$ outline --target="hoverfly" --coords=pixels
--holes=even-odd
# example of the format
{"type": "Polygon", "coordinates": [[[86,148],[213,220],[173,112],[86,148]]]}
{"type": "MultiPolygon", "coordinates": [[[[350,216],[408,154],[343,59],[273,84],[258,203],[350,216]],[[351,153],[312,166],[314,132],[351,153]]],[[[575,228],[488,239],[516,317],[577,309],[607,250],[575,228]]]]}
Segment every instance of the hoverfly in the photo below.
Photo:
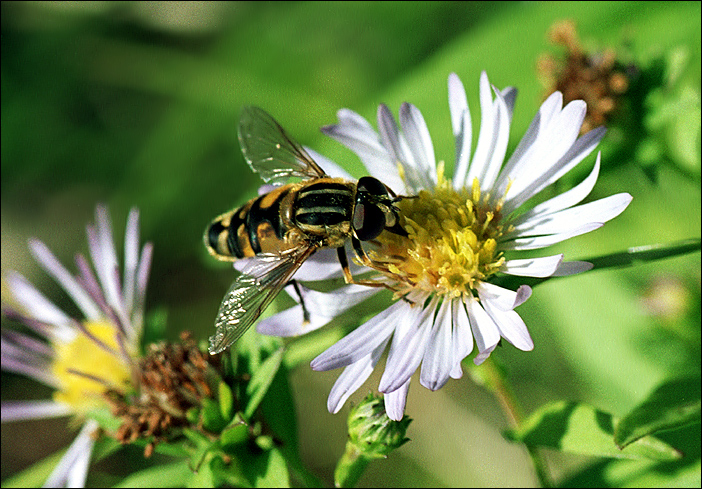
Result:
{"type": "Polygon", "coordinates": [[[391,189],[375,178],[366,175],[356,182],[328,176],[300,145],[265,111],[257,107],[250,106],[243,109],[238,128],[239,139],[243,154],[249,165],[266,182],[281,184],[271,191],[252,199],[240,207],[218,216],[207,229],[204,236],[204,243],[210,254],[219,260],[234,261],[243,258],[254,257],[243,269],[224,297],[215,322],[216,332],[210,339],[209,352],[213,354],[223,351],[243,335],[310,256],[320,248],[336,248],[346,282],[374,286],[385,286],[378,282],[354,280],[349,269],[345,248],[346,242],[350,240],[357,258],[366,266],[372,263],[363,250],[360,242],[372,240],[386,230],[404,236],[408,235],[399,223],[399,210],[393,204],[406,197],[395,195],[391,189]],[[301,182],[283,184],[289,177],[300,177],[301,182]]]}

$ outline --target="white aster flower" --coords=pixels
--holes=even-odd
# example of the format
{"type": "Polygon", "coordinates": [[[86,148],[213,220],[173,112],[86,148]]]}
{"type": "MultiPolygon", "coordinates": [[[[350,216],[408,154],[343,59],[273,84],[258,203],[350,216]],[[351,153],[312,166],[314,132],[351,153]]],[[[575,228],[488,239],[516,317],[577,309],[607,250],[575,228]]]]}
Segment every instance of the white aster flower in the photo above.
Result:
{"type": "Polygon", "coordinates": [[[70,274],[42,242],[32,239],[29,243],[30,250],[42,268],[62,286],[84,315],[83,320],[70,317],[55,305],[18,273],[12,272],[5,277],[11,296],[12,307],[3,305],[4,315],[23,324],[46,342],[13,329],[2,329],[2,370],[27,376],[54,389],[53,400],[33,401],[15,401],[1,404],[2,422],[64,416],[71,416],[83,425],[78,435],[45,483],[45,487],[84,486],[94,441],[92,437],[98,426],[94,420],[85,420],[85,413],[104,404],[102,396],[108,389],[124,390],[129,382],[139,351],[139,343],[143,327],[143,307],[153,247],[149,242],[139,251],[138,211],[133,209],[128,218],[125,240],[125,264],[123,280],[119,276],[119,269],[109,217],[105,207],[99,205],[96,210],[96,225],[87,225],[88,244],[94,270],[82,254],[76,254],[77,275],[70,274]]]}
{"type": "MultiPolygon", "coordinates": [[[[411,377],[421,364],[419,383],[432,390],[440,389],[449,379],[462,377],[461,361],[477,346],[476,365],[486,360],[502,338],[524,352],[535,347],[525,324],[514,309],[528,299],[532,290],[524,284],[514,292],[492,283],[499,274],[532,277],[546,277],[579,273],[592,267],[586,262],[564,263],[562,254],[526,259],[508,258],[512,251],[543,248],[598,228],[624,210],[633,198],[626,192],[578,206],[594,187],[600,167],[599,153],[589,176],[574,188],[530,208],[524,204],[567,173],[589,155],[606,133],[602,127],[577,137],[586,113],[586,103],[576,100],[563,107],[561,93],[555,92],[545,101],[509,160],[505,159],[516,89],[496,90],[483,71],[480,81],[481,126],[473,152],[471,117],[462,83],[454,73],[448,78],[449,106],[456,145],[455,168],[452,180],[445,178],[443,162],[436,163],[432,141],[421,112],[408,102],[400,107],[400,128],[385,104],[378,109],[378,133],[363,117],[348,109],[338,111],[339,123],[321,130],[356,152],[370,173],[401,195],[418,196],[398,202],[407,238],[384,232],[368,253],[381,280],[395,291],[395,303],[360,326],[312,361],[312,369],[323,371],[344,367],[327,400],[330,412],[337,412],[349,396],[365,382],[389,344],[386,366],[379,385],[390,419],[401,420],[411,377]]],[[[373,288],[350,284],[329,295],[303,288],[302,296],[311,322],[301,327],[301,305],[260,322],[258,332],[283,336],[299,334],[326,324],[330,319],[378,291],[373,288]]],[[[303,281],[320,273],[320,262],[311,264],[309,276],[295,276],[303,281]]],[[[322,168],[338,168],[320,157],[322,168]]]]}

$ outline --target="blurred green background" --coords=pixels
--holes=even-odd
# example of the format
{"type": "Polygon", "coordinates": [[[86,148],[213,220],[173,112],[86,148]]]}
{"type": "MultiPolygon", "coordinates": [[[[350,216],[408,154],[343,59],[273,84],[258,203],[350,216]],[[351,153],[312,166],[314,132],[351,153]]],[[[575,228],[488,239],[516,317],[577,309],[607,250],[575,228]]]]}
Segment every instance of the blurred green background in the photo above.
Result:
{"type": "MultiPolygon", "coordinates": [[[[437,156],[451,166],[454,154],[447,100],[447,75],[456,71],[465,85],[477,135],[479,73],[485,69],[496,87],[516,86],[519,90],[509,145],[513,149],[540,104],[544,92],[535,72],[539,54],[559,52],[547,42],[547,30],[556,20],[573,19],[585,44],[597,47],[628,44],[635,59],[643,62],[682,46],[688,55],[681,82],[700,91],[700,3],[522,2],[332,3],[2,2],[2,271],[17,269],[66,310],[77,311],[32,260],[26,245],[29,236],[43,240],[70,269],[75,251],[86,252],[85,223],[92,221],[96,202],[108,203],[119,243],[130,206],[140,208],[142,236],[156,245],[146,307],[167,309],[169,338],[188,328],[199,338],[209,337],[220,300],[234,276],[231,267],[214,262],[203,249],[201,235],[212,218],[254,196],[261,182],[243,162],[235,130],[241,105],[256,104],[267,110],[298,140],[342,164],[358,178],[362,167],[354,155],[320,133],[318,127],[336,122],[336,109],[350,107],[374,123],[377,104],[386,102],[395,114],[404,100],[417,105],[428,123],[437,156]]],[[[561,398],[587,402],[619,416],[626,413],[671,373],[699,368],[700,256],[696,254],[626,269],[606,271],[545,283],[520,310],[537,347],[527,354],[506,345],[495,353],[508,368],[527,413],[546,402],[561,398]]],[[[432,393],[413,381],[406,411],[414,420],[407,435],[413,440],[384,460],[373,463],[359,483],[363,486],[527,486],[536,484],[525,449],[502,439],[500,431],[507,426],[495,400],[466,377],[432,393]]],[[[700,237],[700,170],[661,160],[653,181],[631,157],[608,161],[604,152],[602,174],[590,200],[626,190],[635,198],[624,214],[597,231],[553,247],[571,260],[621,251],[628,247],[700,237]]],[[[339,372],[315,373],[304,363],[291,373],[303,462],[328,485],[345,443],[347,405],[337,416],[326,412],[326,397],[339,372]]],[[[2,425],[2,479],[70,442],[63,419],[2,425]]],[[[696,460],[669,471],[668,479],[626,479],[647,485],[699,485],[699,425],[692,427],[698,441],[696,460]]],[[[3,372],[2,400],[46,397],[46,389],[3,372]]],[[[547,452],[548,464],[558,480],[565,480],[594,459],[547,452]]],[[[115,483],[122,465],[135,463],[140,451],[128,449],[98,465],[105,477],[93,483],[115,483]]],[[[378,371],[350,400],[359,400],[379,383],[378,371]]],[[[588,171],[595,158],[591,155],[582,166],[588,171]]],[[[699,132],[695,148],[699,162],[699,132]]]]}

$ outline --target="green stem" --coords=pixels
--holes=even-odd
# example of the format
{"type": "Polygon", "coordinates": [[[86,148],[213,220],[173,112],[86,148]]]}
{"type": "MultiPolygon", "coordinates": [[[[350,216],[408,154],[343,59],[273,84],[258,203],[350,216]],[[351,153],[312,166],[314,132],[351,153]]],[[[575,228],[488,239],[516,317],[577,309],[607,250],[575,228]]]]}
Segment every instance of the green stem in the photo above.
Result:
{"type": "Polygon", "coordinates": [[[370,461],[358,448],[355,444],[349,441],[347,442],[345,451],[338,463],[334,473],[335,487],[353,487],[358,481],[370,461]]]}
{"type": "MultiPolygon", "coordinates": [[[[484,371],[485,387],[489,388],[495,395],[508,419],[509,424],[513,428],[518,428],[524,418],[524,413],[509,383],[504,370],[495,364],[494,360],[488,358],[481,366],[484,371]]],[[[526,445],[526,447],[532,461],[537,476],[543,487],[552,487],[554,486],[544,460],[541,456],[537,448],[526,445]]]]}

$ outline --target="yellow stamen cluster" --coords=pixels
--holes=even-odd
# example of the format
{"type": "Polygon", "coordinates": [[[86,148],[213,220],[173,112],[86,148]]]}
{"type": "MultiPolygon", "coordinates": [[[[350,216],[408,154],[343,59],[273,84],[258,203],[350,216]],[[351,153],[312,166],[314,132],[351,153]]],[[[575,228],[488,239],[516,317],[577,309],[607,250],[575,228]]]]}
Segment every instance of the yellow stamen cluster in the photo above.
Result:
{"type": "MultiPolygon", "coordinates": [[[[60,383],[60,389],[54,392],[54,400],[69,405],[78,413],[84,413],[93,407],[101,405],[101,396],[109,388],[124,388],[129,381],[131,373],[129,367],[120,356],[108,352],[85,334],[78,333],[72,341],[66,342],[57,341],[54,345],[55,357],[52,363],[52,372],[60,383]]],[[[116,352],[120,352],[116,341],[114,325],[104,321],[88,321],[83,324],[88,332],[116,352]]]]}
{"type": "Polygon", "coordinates": [[[438,184],[432,192],[422,190],[416,198],[403,199],[398,205],[401,211],[402,225],[409,235],[405,238],[389,233],[383,233],[379,239],[381,247],[370,257],[382,272],[399,282],[397,289],[400,293],[418,289],[428,292],[453,297],[469,293],[475,286],[477,281],[485,280],[499,270],[504,261],[496,240],[502,232],[500,209],[502,205],[488,206],[490,194],[482,195],[478,181],[474,180],[471,189],[454,190],[450,181],[443,177],[443,163],[438,166],[438,184]]]}

